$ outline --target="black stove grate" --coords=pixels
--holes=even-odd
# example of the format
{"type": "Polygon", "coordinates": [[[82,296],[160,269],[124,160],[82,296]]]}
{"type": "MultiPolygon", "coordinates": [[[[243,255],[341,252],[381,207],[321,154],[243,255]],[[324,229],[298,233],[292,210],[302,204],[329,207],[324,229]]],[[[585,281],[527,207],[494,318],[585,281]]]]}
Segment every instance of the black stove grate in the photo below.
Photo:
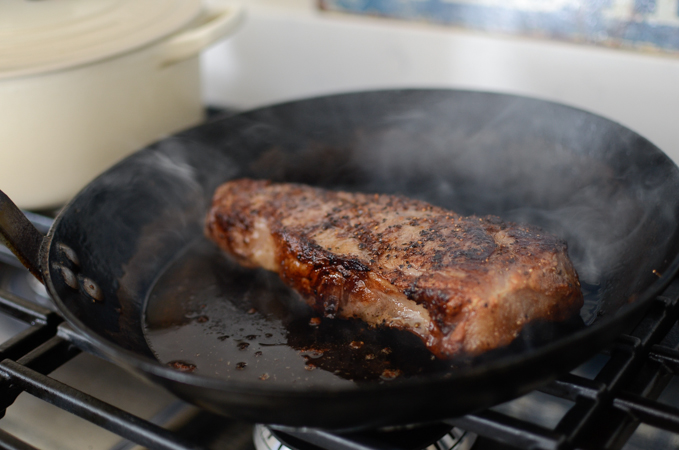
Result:
{"type": "MultiPolygon", "coordinates": [[[[640,424],[670,433],[679,443],[679,408],[658,400],[668,384],[679,382],[679,280],[675,280],[662,295],[658,296],[646,315],[630,334],[620,336],[604,355],[607,360],[591,379],[575,371],[540,389],[541,395],[573,402],[553,428],[494,409],[450,420],[445,423],[480,435],[475,448],[500,449],[515,448],[538,449],[623,449],[640,424]]],[[[108,404],[48,376],[54,370],[67,362],[79,353],[79,337],[55,312],[5,291],[0,291],[0,312],[24,322],[29,327],[0,345],[0,411],[3,415],[22,391],[89,421],[139,445],[156,449],[193,449],[204,448],[169,430],[108,404]]],[[[324,448],[331,450],[400,449],[391,441],[382,443],[373,441],[368,448],[360,435],[335,435],[321,431],[282,429],[277,430],[304,442],[306,448],[324,448]]],[[[26,450],[36,448],[0,429],[0,448],[26,450]]]]}
{"type": "Polygon", "coordinates": [[[574,449],[578,448],[615,449],[623,448],[638,426],[642,423],[655,428],[679,434],[679,408],[656,401],[671,380],[679,375],[679,326],[677,319],[679,312],[679,282],[675,280],[663,294],[657,298],[644,318],[630,334],[620,336],[607,352],[610,358],[593,380],[570,373],[541,389],[543,393],[575,402],[554,429],[549,429],[489,411],[449,421],[451,424],[520,448],[541,449],[574,449]]]}

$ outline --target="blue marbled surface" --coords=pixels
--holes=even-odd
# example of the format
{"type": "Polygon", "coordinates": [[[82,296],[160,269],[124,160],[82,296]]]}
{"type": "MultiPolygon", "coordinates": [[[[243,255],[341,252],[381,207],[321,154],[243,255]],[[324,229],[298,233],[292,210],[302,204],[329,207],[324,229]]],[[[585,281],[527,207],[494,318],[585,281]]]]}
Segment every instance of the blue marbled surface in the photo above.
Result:
{"type": "Polygon", "coordinates": [[[319,7],[326,10],[442,24],[489,32],[527,36],[645,51],[657,51],[679,54],[679,0],[452,0],[319,0],[319,7]]]}

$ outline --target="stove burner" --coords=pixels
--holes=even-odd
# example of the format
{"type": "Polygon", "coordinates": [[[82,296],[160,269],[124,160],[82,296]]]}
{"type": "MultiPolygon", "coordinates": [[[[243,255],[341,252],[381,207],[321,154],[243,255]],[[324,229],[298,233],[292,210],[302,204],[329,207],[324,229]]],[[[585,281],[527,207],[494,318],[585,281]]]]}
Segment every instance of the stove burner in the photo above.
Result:
{"type": "Polygon", "coordinates": [[[382,448],[395,448],[396,442],[399,449],[408,450],[470,450],[475,442],[478,435],[455,427],[441,433],[443,425],[397,428],[390,431],[378,431],[348,435],[334,435],[319,431],[306,431],[290,433],[272,429],[265,425],[258,424],[254,427],[253,437],[256,450],[317,450],[323,448],[330,450],[378,450],[382,448]],[[378,435],[379,439],[369,439],[378,435]],[[332,442],[325,439],[331,437],[332,442]]]}

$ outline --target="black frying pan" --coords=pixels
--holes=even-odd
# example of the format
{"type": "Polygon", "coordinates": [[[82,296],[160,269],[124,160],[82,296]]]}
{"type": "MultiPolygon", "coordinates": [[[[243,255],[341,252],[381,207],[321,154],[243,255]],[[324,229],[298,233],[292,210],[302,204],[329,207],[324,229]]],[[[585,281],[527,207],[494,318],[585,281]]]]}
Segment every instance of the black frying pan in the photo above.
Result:
{"type": "Polygon", "coordinates": [[[634,324],[642,311],[669,282],[678,268],[679,170],[660,150],[639,135],[606,119],[562,105],[505,95],[447,90],[400,90],[356,93],[298,101],[219,119],[162,141],[129,157],[93,181],[62,211],[44,241],[27,227],[18,231],[6,199],[2,204],[5,233],[44,282],[63,315],[84,338],[81,345],[209,410],[252,421],[339,429],[427,421],[459,415],[519,396],[576,366],[634,324]],[[310,326],[310,315],[273,274],[239,268],[202,237],[202,222],[214,189],[225,180],[244,176],[305,183],[334,189],[405,194],[466,214],[495,214],[509,220],[532,222],[566,239],[587,299],[578,319],[562,324],[532,323],[512,345],[474,359],[436,360],[409,333],[368,329],[359,322],[322,320],[319,326],[310,326]]]}

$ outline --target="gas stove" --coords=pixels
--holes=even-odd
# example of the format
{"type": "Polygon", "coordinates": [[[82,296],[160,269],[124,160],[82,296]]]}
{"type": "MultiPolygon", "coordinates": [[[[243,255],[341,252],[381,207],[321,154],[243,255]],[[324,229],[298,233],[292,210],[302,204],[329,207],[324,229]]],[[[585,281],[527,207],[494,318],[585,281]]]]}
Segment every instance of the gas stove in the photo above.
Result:
{"type": "MultiPolygon", "coordinates": [[[[421,424],[346,434],[337,434],[315,429],[250,424],[212,414],[187,404],[161,389],[144,383],[111,363],[77,349],[79,337],[59,316],[42,286],[4,249],[0,249],[0,377],[0,397],[5,413],[0,422],[0,447],[23,449],[129,449],[141,447],[164,449],[351,450],[479,450],[521,448],[544,449],[597,448],[622,449],[675,448],[679,446],[679,316],[679,279],[659,296],[637,327],[628,334],[621,335],[611,347],[553,383],[513,401],[476,413],[431,424],[421,424]]],[[[52,221],[47,217],[31,215],[32,221],[44,231],[52,221]]]]}

